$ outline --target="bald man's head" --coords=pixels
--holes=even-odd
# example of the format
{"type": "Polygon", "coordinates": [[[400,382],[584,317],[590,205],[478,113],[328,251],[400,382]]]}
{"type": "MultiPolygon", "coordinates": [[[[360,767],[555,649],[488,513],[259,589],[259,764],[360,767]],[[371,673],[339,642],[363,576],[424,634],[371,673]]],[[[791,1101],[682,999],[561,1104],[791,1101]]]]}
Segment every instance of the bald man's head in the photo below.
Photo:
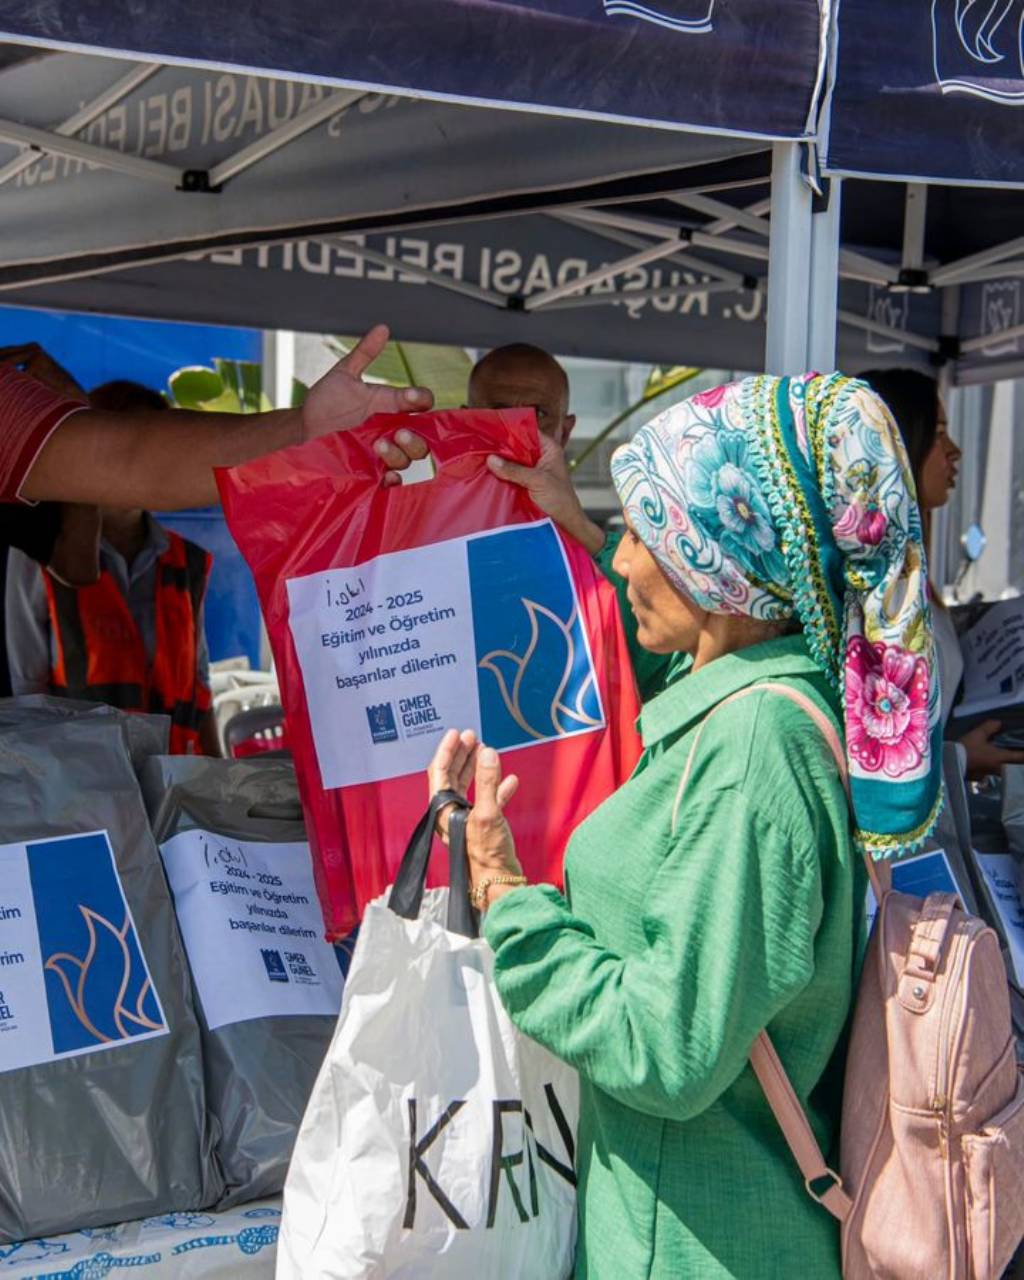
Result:
{"type": "Polygon", "coordinates": [[[469,406],[473,408],[496,409],[531,407],[536,411],[539,430],[564,448],[575,424],[575,417],[569,414],[569,385],[565,371],[551,355],[540,348],[525,344],[513,344],[497,348],[481,358],[472,371],[469,383],[469,406]]]}

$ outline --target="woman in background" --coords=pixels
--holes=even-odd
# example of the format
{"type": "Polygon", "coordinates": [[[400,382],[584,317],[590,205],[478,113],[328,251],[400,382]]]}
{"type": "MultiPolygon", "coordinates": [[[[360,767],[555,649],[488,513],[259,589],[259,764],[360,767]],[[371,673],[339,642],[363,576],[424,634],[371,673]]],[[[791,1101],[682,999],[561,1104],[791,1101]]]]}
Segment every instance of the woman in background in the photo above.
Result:
{"type": "MultiPolygon", "coordinates": [[[[930,513],[946,504],[956,484],[961,450],[947,433],[947,416],[935,379],[911,369],[870,370],[861,376],[887,403],[906,445],[925,526],[926,544],[930,513]]],[[[950,615],[934,586],[930,586],[933,622],[942,695],[943,723],[947,724],[962,679],[964,666],[959,640],[950,615]]],[[[968,778],[979,779],[999,772],[1004,765],[1024,763],[1024,751],[1002,749],[994,740],[1003,728],[1000,720],[988,719],[957,740],[962,750],[962,766],[968,778]]]]}

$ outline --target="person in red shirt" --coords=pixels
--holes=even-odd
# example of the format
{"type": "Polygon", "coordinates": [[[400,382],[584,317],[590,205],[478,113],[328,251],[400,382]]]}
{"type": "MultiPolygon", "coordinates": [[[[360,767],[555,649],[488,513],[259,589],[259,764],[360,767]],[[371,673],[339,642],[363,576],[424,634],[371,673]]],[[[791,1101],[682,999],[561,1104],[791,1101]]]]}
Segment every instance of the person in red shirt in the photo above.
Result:
{"type": "Polygon", "coordinates": [[[363,382],[362,375],[388,342],[388,329],[381,324],[373,328],[353,350],[311,388],[302,408],[246,415],[182,411],[153,423],[145,413],[128,430],[122,415],[89,407],[73,379],[35,344],[0,349],[0,503],[46,500],[168,510],[218,503],[213,468],[236,465],[266,453],[356,425],[372,415],[430,409],[432,394],[424,388],[399,389],[363,382]]]}
{"type": "MultiPolygon", "coordinates": [[[[36,344],[0,348],[0,598],[3,602],[8,547],[15,546],[52,569],[61,557],[61,515],[57,508],[29,505],[45,501],[79,504],[79,513],[100,506],[171,510],[219,503],[213,468],[236,465],[266,453],[361,423],[370,415],[430,409],[432,394],[423,388],[398,389],[364,382],[361,377],[389,340],[385,325],[372,328],[352,351],[312,387],[302,408],[239,416],[179,410],[173,416],[142,412],[126,423],[125,415],[90,407],[76,382],[36,344]]],[[[0,643],[0,697],[10,692],[5,647],[0,643]]],[[[83,545],[81,522],[72,511],[65,518],[74,522],[73,536],[63,540],[80,549],[83,545]]],[[[90,580],[78,565],[74,572],[61,575],[73,586],[90,580]]],[[[98,539],[98,521],[91,517],[92,533],[98,539]]],[[[4,625],[0,602],[0,636],[4,625]]]]}

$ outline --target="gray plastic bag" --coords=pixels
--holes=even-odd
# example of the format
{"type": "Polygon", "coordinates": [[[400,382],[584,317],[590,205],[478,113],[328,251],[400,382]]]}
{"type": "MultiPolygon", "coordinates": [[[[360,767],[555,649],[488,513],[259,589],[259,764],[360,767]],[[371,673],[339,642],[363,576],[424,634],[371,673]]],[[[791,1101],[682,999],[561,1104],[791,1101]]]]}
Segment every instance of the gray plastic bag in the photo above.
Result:
{"type": "Polygon", "coordinates": [[[124,712],[107,704],[72,699],[46,694],[33,694],[0,699],[0,732],[13,728],[26,727],[85,716],[102,716],[115,720],[123,725],[133,766],[136,773],[140,773],[147,759],[153,756],[166,754],[169,748],[170,716],[124,712]]]}
{"type": "MultiPolygon", "coordinates": [[[[207,1078],[207,1100],[222,1135],[216,1149],[227,1185],[222,1207],[281,1191],[305,1107],[332,1037],[340,1005],[340,969],[329,974],[338,996],[329,1013],[252,1016],[243,979],[244,961],[233,970],[238,982],[236,1020],[224,1023],[204,1009],[201,956],[191,951],[207,1078]]],[[[293,766],[289,760],[228,760],[175,756],[151,760],[143,773],[143,788],[157,841],[169,859],[169,842],[187,832],[201,832],[213,837],[203,846],[216,856],[219,843],[248,857],[248,873],[239,861],[231,870],[254,876],[254,846],[268,845],[266,866],[273,866],[273,849],[307,841],[293,766]]],[[[298,944],[314,969],[338,965],[334,950],[319,938],[298,944]]],[[[237,879],[241,903],[253,903],[248,894],[261,892],[253,879],[237,879]]],[[[284,961],[295,955],[267,933],[266,948],[284,961]]],[[[310,892],[317,935],[323,933],[309,866],[310,892]]],[[[182,916],[182,929],[187,948],[198,944],[182,916]]],[[[190,887],[192,894],[208,892],[210,882],[190,887]]],[[[294,897],[287,883],[281,888],[286,898],[294,897]]],[[[168,861],[171,883],[175,884],[174,866],[168,861]]],[[[276,977],[287,983],[284,968],[276,977]]],[[[279,911],[271,903],[266,913],[279,911]]],[[[224,963],[236,965],[234,955],[224,963]]]]}
{"type": "Polygon", "coordinates": [[[205,1104],[200,1039],[187,967],[173,908],[129,755],[121,716],[89,715],[0,731],[0,1205],[0,1240],[12,1241],[211,1205],[222,1191],[205,1104]]]}

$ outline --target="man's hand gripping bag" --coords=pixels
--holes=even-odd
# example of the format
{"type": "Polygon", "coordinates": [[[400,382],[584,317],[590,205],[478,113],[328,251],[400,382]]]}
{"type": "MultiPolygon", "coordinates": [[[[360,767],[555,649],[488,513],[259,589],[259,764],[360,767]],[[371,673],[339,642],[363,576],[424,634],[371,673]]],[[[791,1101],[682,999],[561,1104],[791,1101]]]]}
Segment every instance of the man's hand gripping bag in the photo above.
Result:
{"type": "Polygon", "coordinates": [[[641,751],[634,724],[639,708],[615,594],[582,547],[561,535],[521,488],[495,478],[485,463],[490,453],[532,466],[540,455],[533,411],[463,411],[376,418],[359,428],[274,454],[218,475],[228,524],[255,575],[280,681],[329,936],[348,935],[366,905],[394,879],[409,831],[422,811],[424,769],[445,729],[474,727],[522,782],[512,810],[520,856],[529,877],[561,884],[563,848],[572,829],[628,777],[641,751]],[[424,482],[388,487],[373,443],[383,434],[410,424],[429,444],[437,474],[424,482]]]}

